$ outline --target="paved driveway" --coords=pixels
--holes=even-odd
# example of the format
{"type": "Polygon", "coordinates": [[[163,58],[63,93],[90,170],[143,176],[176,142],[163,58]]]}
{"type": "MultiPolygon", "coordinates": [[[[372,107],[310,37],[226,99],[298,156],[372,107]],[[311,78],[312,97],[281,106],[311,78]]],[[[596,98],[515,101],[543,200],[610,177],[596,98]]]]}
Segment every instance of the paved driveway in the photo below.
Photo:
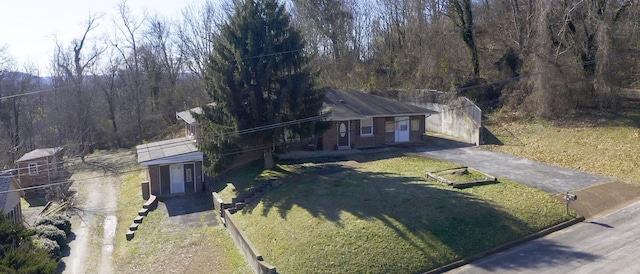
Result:
{"type": "Polygon", "coordinates": [[[637,254],[640,254],[640,202],[637,202],[613,213],[589,222],[584,222],[508,250],[453,270],[448,273],[534,273],[538,274],[553,273],[640,273],[640,264],[637,259],[637,254]]]}
{"type": "Polygon", "coordinates": [[[531,160],[498,152],[481,149],[477,147],[452,147],[448,148],[420,148],[416,150],[431,157],[470,167],[490,174],[496,177],[509,179],[513,181],[531,186],[552,194],[575,190],[611,181],[612,179],[602,176],[546,164],[531,160]]]}

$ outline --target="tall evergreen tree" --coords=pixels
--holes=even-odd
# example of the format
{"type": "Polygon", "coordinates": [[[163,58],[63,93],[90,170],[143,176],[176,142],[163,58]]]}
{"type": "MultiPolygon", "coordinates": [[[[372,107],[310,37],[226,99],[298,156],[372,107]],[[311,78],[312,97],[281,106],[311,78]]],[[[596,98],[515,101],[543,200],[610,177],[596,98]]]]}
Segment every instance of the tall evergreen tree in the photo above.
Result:
{"type": "MultiPolygon", "coordinates": [[[[256,0],[236,1],[235,12],[221,30],[221,38],[214,42],[214,54],[210,57],[204,79],[208,93],[215,105],[205,107],[203,115],[197,116],[202,128],[198,147],[212,160],[211,172],[216,173],[228,168],[239,152],[261,149],[264,153],[265,168],[273,167],[272,144],[282,136],[284,128],[278,127],[251,131],[247,134],[227,134],[231,132],[240,133],[247,129],[252,129],[315,116],[319,114],[324,96],[324,92],[314,87],[314,80],[308,66],[308,58],[304,51],[305,43],[300,33],[290,25],[290,18],[285,8],[274,0],[257,1],[256,0]]],[[[314,123],[306,123],[289,129],[294,133],[308,137],[314,131],[314,123]]]]}

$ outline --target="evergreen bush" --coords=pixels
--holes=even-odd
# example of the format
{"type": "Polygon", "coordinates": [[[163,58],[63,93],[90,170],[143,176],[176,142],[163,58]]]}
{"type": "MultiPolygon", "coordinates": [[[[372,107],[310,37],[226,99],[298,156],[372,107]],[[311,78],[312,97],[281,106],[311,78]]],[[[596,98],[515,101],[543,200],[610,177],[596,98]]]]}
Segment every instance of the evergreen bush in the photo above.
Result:
{"type": "Polygon", "coordinates": [[[68,236],[71,232],[71,223],[69,217],[66,215],[54,215],[50,216],[44,217],[38,219],[35,223],[34,226],[45,225],[52,225],[65,232],[65,235],[68,236]]]}
{"type": "Polygon", "coordinates": [[[57,258],[59,258],[61,253],[61,248],[59,244],[55,241],[44,237],[34,237],[32,241],[35,247],[47,250],[51,253],[52,257],[57,258]]]}
{"type": "Polygon", "coordinates": [[[34,227],[34,230],[38,236],[46,238],[55,241],[61,248],[66,246],[67,245],[66,240],[66,235],[64,231],[52,225],[39,225],[34,227]]]}

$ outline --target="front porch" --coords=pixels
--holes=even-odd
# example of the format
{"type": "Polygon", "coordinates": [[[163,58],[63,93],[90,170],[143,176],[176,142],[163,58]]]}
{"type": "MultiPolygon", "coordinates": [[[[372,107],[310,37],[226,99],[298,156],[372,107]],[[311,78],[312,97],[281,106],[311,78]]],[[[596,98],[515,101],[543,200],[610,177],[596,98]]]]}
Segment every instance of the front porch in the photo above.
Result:
{"type": "Polygon", "coordinates": [[[382,145],[369,147],[338,150],[305,150],[306,146],[302,145],[295,146],[291,145],[281,151],[273,154],[275,159],[282,160],[318,159],[327,158],[334,158],[352,155],[383,152],[394,151],[404,148],[427,148],[434,149],[448,147],[460,147],[473,146],[470,144],[466,143],[458,138],[433,132],[429,132],[423,135],[419,140],[414,140],[409,142],[395,143],[390,143],[382,145]]]}
{"type": "Polygon", "coordinates": [[[415,142],[395,143],[374,147],[337,150],[318,150],[314,151],[306,150],[294,150],[277,153],[274,153],[274,158],[281,160],[305,159],[316,158],[333,158],[345,156],[372,153],[385,152],[398,150],[403,147],[419,146],[418,147],[426,146],[427,142],[425,141],[413,141],[415,142]]]}

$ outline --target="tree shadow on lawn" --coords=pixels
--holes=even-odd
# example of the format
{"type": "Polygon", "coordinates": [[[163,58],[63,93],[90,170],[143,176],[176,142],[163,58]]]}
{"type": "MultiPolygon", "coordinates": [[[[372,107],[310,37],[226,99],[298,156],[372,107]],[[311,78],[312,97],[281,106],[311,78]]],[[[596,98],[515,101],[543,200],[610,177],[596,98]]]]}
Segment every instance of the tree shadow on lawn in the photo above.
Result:
{"type": "MultiPolygon", "coordinates": [[[[211,186],[211,191],[219,193],[229,186],[227,184],[232,184],[235,189],[237,189],[238,193],[243,193],[268,181],[268,178],[259,178],[264,171],[263,159],[253,161],[249,164],[238,167],[231,170],[222,175],[212,178],[207,178],[211,186]]],[[[287,176],[291,175],[291,172],[284,170],[278,166],[271,169],[275,173],[283,174],[287,176]]]]}
{"type": "MultiPolygon", "coordinates": [[[[301,165],[299,170],[293,172],[285,170],[277,166],[272,169],[276,173],[289,177],[297,177],[298,173],[307,174],[317,174],[333,168],[328,165],[336,165],[339,169],[342,165],[339,163],[347,161],[365,162],[386,159],[403,156],[411,150],[398,149],[393,151],[389,151],[382,153],[357,154],[351,155],[338,155],[300,159],[280,160],[277,164],[294,165],[301,165]],[[316,166],[306,166],[302,164],[319,164],[316,166]]],[[[236,189],[238,198],[253,188],[257,187],[268,181],[268,178],[259,178],[264,171],[263,164],[263,160],[256,160],[247,165],[234,169],[233,172],[228,172],[223,175],[210,179],[213,182],[211,190],[220,194],[230,184],[236,189]]]]}
{"type": "MultiPolygon", "coordinates": [[[[453,251],[459,258],[473,255],[534,233],[536,230],[508,213],[498,205],[490,203],[460,190],[455,190],[427,183],[424,178],[400,176],[394,173],[361,171],[349,166],[334,164],[329,164],[316,168],[314,172],[283,179],[284,185],[265,194],[259,199],[263,206],[261,214],[266,217],[271,210],[276,210],[284,220],[294,206],[301,207],[314,217],[329,221],[341,228],[346,225],[340,213],[349,213],[363,220],[379,220],[394,231],[397,235],[422,253],[426,257],[433,257],[428,248],[432,248],[438,244],[433,242],[434,237],[453,251]]],[[[258,204],[254,202],[246,206],[242,213],[252,213],[258,204]]]]}

